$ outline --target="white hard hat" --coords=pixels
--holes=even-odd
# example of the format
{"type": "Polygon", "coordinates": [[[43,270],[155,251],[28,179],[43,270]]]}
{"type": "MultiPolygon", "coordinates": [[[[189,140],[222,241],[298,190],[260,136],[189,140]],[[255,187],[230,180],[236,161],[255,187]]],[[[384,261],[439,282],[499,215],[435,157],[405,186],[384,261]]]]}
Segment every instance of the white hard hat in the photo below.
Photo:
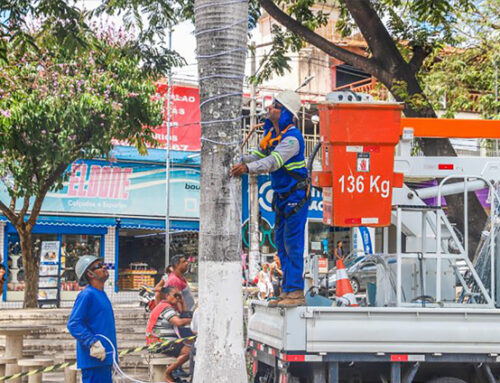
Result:
{"type": "Polygon", "coordinates": [[[288,90],[279,93],[275,96],[275,100],[281,104],[293,114],[298,119],[298,113],[301,107],[301,101],[299,95],[295,92],[288,90]]]}
{"type": "Polygon", "coordinates": [[[80,286],[84,286],[89,283],[88,282],[85,276],[85,273],[91,264],[95,262],[95,261],[102,260],[102,258],[97,257],[93,255],[84,255],[79,258],[79,259],[75,267],[75,270],[77,277],[80,286]]]}

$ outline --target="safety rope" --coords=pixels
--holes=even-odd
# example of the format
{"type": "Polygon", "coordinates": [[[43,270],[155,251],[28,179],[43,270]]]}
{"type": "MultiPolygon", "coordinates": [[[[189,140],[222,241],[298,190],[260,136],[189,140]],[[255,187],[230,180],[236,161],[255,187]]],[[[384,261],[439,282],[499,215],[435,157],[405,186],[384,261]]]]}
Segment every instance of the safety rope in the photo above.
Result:
{"type": "MultiPolygon", "coordinates": [[[[174,340],[166,340],[162,342],[155,343],[151,345],[141,346],[123,350],[118,353],[118,356],[122,356],[134,353],[138,353],[142,351],[156,351],[159,349],[186,341],[194,340],[197,336],[191,336],[189,337],[181,338],[174,340]]],[[[55,371],[71,367],[76,366],[76,363],[64,362],[45,367],[24,372],[18,373],[8,376],[4,376],[0,377],[0,382],[20,378],[26,376],[30,376],[42,373],[46,373],[55,371]]]]}

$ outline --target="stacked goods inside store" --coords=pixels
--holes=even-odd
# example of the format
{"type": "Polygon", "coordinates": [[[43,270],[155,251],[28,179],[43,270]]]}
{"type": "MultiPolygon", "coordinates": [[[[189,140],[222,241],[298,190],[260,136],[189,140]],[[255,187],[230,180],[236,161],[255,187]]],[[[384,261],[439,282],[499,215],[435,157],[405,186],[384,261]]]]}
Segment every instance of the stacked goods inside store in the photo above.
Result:
{"type": "Polygon", "coordinates": [[[147,263],[131,263],[128,268],[124,270],[120,273],[118,283],[119,289],[128,290],[139,290],[142,285],[147,285],[151,286],[155,284],[154,275],[156,275],[157,271],[153,269],[149,269],[147,263]]]}

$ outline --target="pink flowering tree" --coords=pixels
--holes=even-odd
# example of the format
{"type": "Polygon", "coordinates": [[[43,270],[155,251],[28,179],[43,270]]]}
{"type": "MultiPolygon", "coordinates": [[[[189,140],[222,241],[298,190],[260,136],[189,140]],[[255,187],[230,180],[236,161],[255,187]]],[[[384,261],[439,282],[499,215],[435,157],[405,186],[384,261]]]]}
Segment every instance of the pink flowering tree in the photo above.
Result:
{"type": "Polygon", "coordinates": [[[19,234],[25,273],[25,290],[24,307],[37,307],[39,261],[32,250],[32,232],[47,192],[60,189],[67,175],[66,170],[71,163],[78,159],[106,157],[112,148],[113,139],[127,141],[136,146],[141,153],[145,153],[149,145],[155,145],[152,130],[147,127],[161,124],[161,104],[152,97],[156,89],[151,79],[158,74],[151,67],[130,37],[120,33],[118,37],[110,31],[81,35],[87,42],[76,49],[68,49],[55,38],[51,29],[32,33],[34,45],[18,44],[8,45],[6,60],[0,62],[0,180],[10,196],[10,201],[0,200],[0,211],[15,227],[19,234]]]}

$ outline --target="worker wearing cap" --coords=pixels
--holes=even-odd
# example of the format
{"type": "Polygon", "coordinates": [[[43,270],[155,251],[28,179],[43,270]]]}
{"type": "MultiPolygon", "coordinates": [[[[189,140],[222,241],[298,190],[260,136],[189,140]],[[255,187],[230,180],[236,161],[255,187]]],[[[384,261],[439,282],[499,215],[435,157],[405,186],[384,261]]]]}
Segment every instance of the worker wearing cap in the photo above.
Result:
{"type": "Polygon", "coordinates": [[[275,235],[277,248],[283,272],[282,291],[278,299],[269,303],[270,306],[291,307],[304,304],[304,294],[303,263],[305,224],[307,219],[310,181],[306,167],[304,151],[305,146],[303,136],[294,124],[301,106],[300,98],[297,93],[290,91],[284,91],[276,95],[272,104],[268,109],[268,118],[264,125],[264,136],[260,143],[259,148],[250,155],[243,157],[242,162],[234,166],[231,171],[231,176],[240,176],[245,173],[254,174],[270,173],[272,190],[274,190],[273,207],[276,213],[275,235]]]}
{"type": "Polygon", "coordinates": [[[82,370],[82,383],[112,383],[112,368],[114,356],[113,349],[116,350],[116,336],[115,321],[111,303],[104,291],[104,285],[109,276],[106,266],[101,258],[91,255],[85,255],[80,257],[75,267],[75,271],[80,285],[85,287],[78,295],[69,318],[67,326],[70,333],[77,341],[77,366],[82,370]]]}

